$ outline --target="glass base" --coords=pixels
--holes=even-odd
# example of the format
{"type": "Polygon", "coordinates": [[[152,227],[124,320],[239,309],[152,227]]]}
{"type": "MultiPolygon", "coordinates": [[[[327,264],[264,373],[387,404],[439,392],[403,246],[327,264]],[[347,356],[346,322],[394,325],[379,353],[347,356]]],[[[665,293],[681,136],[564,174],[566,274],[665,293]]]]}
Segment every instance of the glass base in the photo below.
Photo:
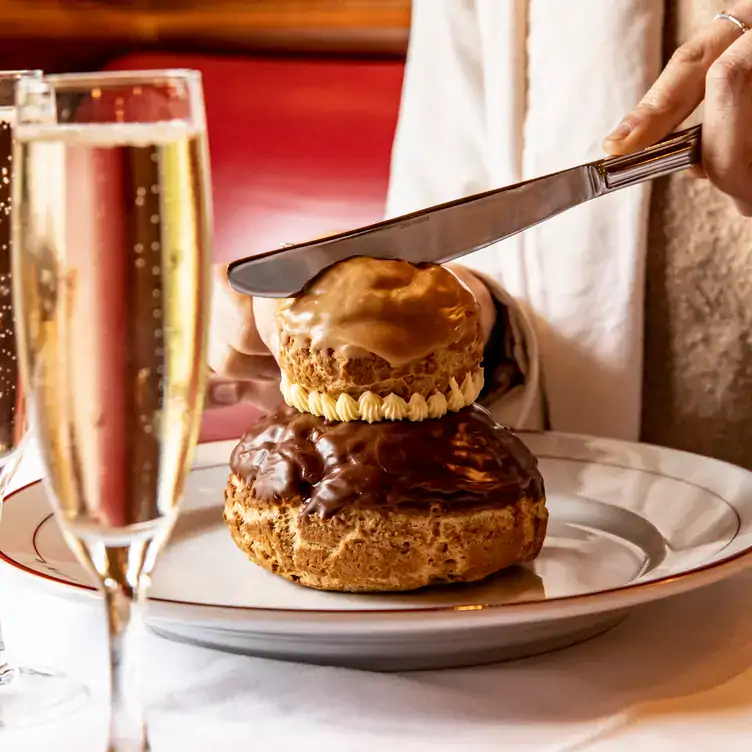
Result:
{"type": "Polygon", "coordinates": [[[0,685],[0,732],[5,728],[29,727],[53,721],[77,712],[85,705],[89,693],[84,685],[69,677],[51,669],[22,667],[13,670],[11,677],[0,685]]]}

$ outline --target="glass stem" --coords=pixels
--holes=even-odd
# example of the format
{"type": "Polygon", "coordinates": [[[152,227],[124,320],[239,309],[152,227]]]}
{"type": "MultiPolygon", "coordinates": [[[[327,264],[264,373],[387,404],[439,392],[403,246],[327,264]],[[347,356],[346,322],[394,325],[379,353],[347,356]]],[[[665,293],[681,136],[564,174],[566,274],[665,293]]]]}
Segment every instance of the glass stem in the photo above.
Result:
{"type": "MultiPolygon", "coordinates": [[[[22,450],[20,447],[14,456],[7,458],[0,468],[0,520],[2,517],[2,507],[7,490],[10,483],[20,462],[22,454],[22,450]]],[[[15,679],[18,673],[17,669],[12,666],[9,662],[2,631],[2,626],[0,622],[0,686],[6,685],[15,679]]]]}
{"type": "Polygon", "coordinates": [[[0,624],[0,687],[4,686],[11,682],[16,676],[17,672],[8,661],[7,657],[7,653],[2,633],[2,627],[0,624]]]}
{"type": "Polygon", "coordinates": [[[140,665],[140,644],[145,625],[144,615],[146,587],[140,584],[131,589],[127,584],[106,577],[103,584],[108,620],[110,661],[111,707],[108,752],[144,752],[149,750],[143,709],[140,665]]]}

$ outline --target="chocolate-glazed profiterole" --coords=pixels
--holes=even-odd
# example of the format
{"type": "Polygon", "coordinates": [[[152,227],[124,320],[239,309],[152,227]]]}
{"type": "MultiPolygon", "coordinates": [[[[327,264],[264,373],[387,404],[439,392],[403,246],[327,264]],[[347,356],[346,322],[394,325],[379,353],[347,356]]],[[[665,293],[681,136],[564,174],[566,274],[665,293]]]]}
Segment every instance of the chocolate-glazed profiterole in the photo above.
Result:
{"type": "Polygon", "coordinates": [[[440,265],[426,264],[417,266],[404,261],[355,258],[331,266],[309,284],[300,296],[280,302],[277,317],[284,401],[301,411],[335,420],[424,420],[462,409],[475,401],[483,386],[482,359],[483,337],[478,303],[472,293],[454,274],[440,265]]]}
{"type": "Polygon", "coordinates": [[[350,591],[408,590],[435,583],[476,581],[509,565],[534,559],[544,541],[547,519],[543,483],[534,457],[516,436],[496,424],[484,409],[475,405],[441,419],[422,422],[333,422],[283,406],[263,419],[246,434],[231,456],[232,475],[226,491],[225,518],[235,542],[258,565],[309,587],[350,591]]]}
{"type": "Polygon", "coordinates": [[[419,424],[407,422],[387,422],[372,426],[363,422],[328,422],[285,406],[265,417],[247,433],[231,455],[231,471],[246,484],[254,483],[254,497],[262,501],[298,497],[305,500],[300,513],[328,517],[347,507],[428,511],[426,499],[443,510],[500,508],[515,503],[524,497],[539,498],[543,493],[543,484],[535,458],[512,432],[496,424],[486,410],[476,405],[443,418],[419,424]]]}

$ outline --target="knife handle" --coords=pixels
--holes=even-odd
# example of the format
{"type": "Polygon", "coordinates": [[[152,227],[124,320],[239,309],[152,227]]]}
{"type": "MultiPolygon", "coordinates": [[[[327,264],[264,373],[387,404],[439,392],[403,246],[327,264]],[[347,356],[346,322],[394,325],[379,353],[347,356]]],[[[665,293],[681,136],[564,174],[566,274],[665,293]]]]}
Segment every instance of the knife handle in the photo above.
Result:
{"type": "Polygon", "coordinates": [[[596,193],[600,195],[680,171],[700,162],[701,156],[701,142],[702,126],[698,125],[673,134],[647,149],[625,156],[608,158],[592,163],[592,172],[596,185],[596,193]]]}

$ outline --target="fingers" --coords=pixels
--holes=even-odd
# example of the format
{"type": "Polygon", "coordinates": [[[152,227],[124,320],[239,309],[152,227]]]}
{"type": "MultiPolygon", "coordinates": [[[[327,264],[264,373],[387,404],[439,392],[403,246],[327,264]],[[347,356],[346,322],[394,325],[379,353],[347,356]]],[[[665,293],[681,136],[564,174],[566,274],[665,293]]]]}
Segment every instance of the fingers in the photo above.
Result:
{"type": "Polygon", "coordinates": [[[496,307],[492,297],[488,289],[481,279],[474,274],[468,268],[458,264],[446,264],[445,266],[453,273],[468,287],[475,297],[480,307],[480,316],[484,337],[484,343],[488,342],[496,322],[496,307]]]}
{"type": "Polygon", "coordinates": [[[226,265],[216,265],[213,270],[214,275],[212,296],[210,340],[212,339],[227,343],[241,353],[261,355],[268,354],[268,350],[258,333],[253,311],[253,299],[249,296],[238,293],[231,288],[227,280],[226,265]]]}
{"type": "Polygon", "coordinates": [[[267,411],[274,408],[283,401],[278,382],[262,382],[242,381],[223,377],[212,373],[207,384],[205,403],[205,409],[216,409],[246,403],[267,411]]]}
{"type": "Polygon", "coordinates": [[[239,400],[241,384],[238,381],[224,378],[210,372],[206,388],[205,407],[209,409],[237,404],[239,400]]]}
{"type": "MultiPolygon", "coordinates": [[[[703,165],[708,177],[717,188],[732,197],[740,213],[746,216],[752,216],[752,104],[752,32],[747,32],[735,41],[710,68],[707,78],[706,103],[703,130],[703,165]]],[[[745,17],[744,21],[752,26],[751,20],[745,17]]]]}
{"type": "Polygon", "coordinates": [[[278,334],[276,320],[276,316],[280,301],[276,299],[264,298],[253,298],[252,304],[254,319],[256,323],[256,329],[261,342],[267,351],[276,356],[279,351],[278,334]]]}
{"type": "MultiPolygon", "coordinates": [[[[733,23],[719,19],[710,24],[697,36],[677,49],[661,75],[638,105],[604,141],[605,152],[615,155],[622,155],[650,146],[674,131],[697,107],[705,96],[706,78],[712,65],[721,54],[740,38],[740,30],[733,23]]],[[[746,0],[733,6],[728,12],[752,25],[752,2],[746,0]]]]}
{"type": "Polygon", "coordinates": [[[268,352],[264,355],[250,355],[239,352],[230,345],[222,343],[210,343],[208,358],[209,365],[212,370],[222,376],[232,379],[263,381],[278,381],[280,377],[280,371],[276,361],[268,352]]]}

